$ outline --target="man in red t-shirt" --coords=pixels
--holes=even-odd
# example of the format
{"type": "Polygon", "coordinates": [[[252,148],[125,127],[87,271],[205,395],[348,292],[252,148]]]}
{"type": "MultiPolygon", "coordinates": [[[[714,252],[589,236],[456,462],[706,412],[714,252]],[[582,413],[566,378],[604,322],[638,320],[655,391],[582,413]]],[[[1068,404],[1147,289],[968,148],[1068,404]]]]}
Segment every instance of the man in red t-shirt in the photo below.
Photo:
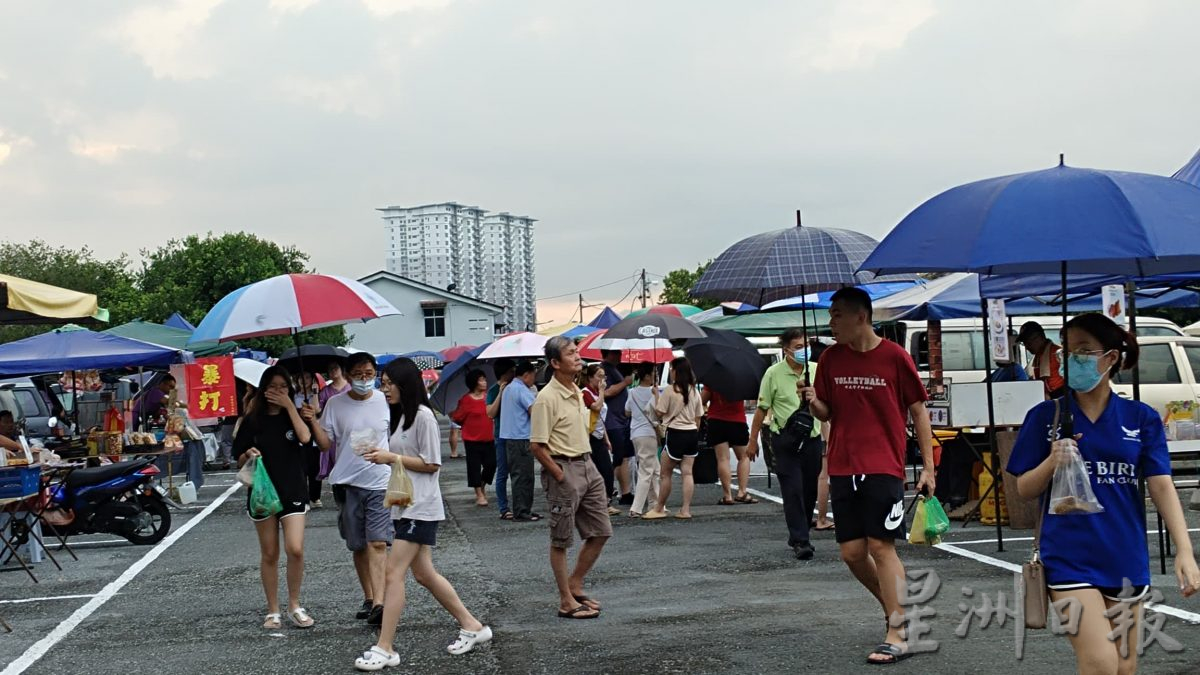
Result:
{"type": "Polygon", "coordinates": [[[830,324],[836,343],[820,356],[815,386],[800,388],[816,418],[831,423],[828,444],[828,469],[837,540],[842,557],[859,581],[879,600],[890,620],[886,639],[867,657],[870,663],[892,663],[910,656],[907,644],[900,638],[905,608],[899,603],[906,572],[895,548],[895,539],[904,539],[904,471],[907,419],[912,416],[925,465],[917,486],[933,495],[935,483],[931,425],[924,405],[928,397],[911,358],[899,345],[876,336],[873,328],[871,302],[866,292],[856,288],[844,288],[833,295],[830,311],[830,324]]]}

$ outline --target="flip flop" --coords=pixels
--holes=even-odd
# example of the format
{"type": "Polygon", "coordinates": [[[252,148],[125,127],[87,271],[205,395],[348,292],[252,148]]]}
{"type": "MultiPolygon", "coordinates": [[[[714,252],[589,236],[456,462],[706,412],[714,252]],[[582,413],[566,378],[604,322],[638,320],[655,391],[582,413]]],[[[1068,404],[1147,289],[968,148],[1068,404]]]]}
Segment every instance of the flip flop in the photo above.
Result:
{"type": "Polygon", "coordinates": [[[687,520],[692,519],[692,515],[689,514],[675,513],[674,518],[682,520],[687,520]]]}
{"type": "Polygon", "coordinates": [[[816,531],[829,531],[835,529],[835,524],[831,523],[825,526],[815,526],[813,529],[816,531]]]}
{"type": "Polygon", "coordinates": [[[600,612],[582,604],[577,607],[568,611],[558,610],[558,618],[581,620],[599,618],[600,612]],[[583,615],[579,615],[585,612],[591,612],[591,614],[583,615]]]}
{"type": "Polygon", "coordinates": [[[500,515],[500,519],[503,520],[510,521],[514,520],[514,514],[507,511],[500,515]]]}
{"type": "Polygon", "coordinates": [[[882,643],[875,650],[868,655],[867,662],[870,665],[892,665],[904,660],[912,656],[910,652],[892,643],[882,643]],[[885,656],[889,657],[888,660],[873,660],[869,657],[876,655],[885,656]]]}
{"type": "Polygon", "coordinates": [[[602,609],[599,602],[585,595],[573,595],[573,598],[578,602],[598,612],[602,609]]]}
{"type": "Polygon", "coordinates": [[[651,511],[643,514],[641,517],[643,519],[662,519],[667,517],[667,512],[657,511],[651,511]]]}
{"type": "Polygon", "coordinates": [[[718,500],[717,505],[724,506],[732,506],[737,504],[738,502],[731,498],[727,499],[726,498],[722,498],[718,500]]]}
{"type": "Polygon", "coordinates": [[[742,504],[755,504],[759,503],[759,500],[747,494],[747,495],[732,498],[734,502],[742,504]]]}

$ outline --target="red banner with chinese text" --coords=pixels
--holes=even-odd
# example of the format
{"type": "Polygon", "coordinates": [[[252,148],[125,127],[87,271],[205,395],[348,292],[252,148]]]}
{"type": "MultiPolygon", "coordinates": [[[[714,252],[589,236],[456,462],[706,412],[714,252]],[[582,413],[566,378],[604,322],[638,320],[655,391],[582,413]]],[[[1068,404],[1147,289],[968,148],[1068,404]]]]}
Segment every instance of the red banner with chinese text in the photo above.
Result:
{"type": "Polygon", "coordinates": [[[232,356],[210,358],[201,358],[186,366],[187,400],[189,415],[195,418],[210,418],[237,415],[236,389],[232,356]]]}

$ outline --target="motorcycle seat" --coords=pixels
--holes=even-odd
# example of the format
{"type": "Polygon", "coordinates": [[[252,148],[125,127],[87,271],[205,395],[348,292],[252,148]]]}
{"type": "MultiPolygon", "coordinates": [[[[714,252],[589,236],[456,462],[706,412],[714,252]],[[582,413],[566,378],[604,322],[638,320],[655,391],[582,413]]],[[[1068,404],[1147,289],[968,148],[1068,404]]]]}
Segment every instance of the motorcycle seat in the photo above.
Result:
{"type": "Polygon", "coordinates": [[[100,484],[118,477],[133,473],[142,468],[150,462],[118,462],[111,465],[78,469],[67,475],[65,483],[67,488],[71,489],[100,484]]]}

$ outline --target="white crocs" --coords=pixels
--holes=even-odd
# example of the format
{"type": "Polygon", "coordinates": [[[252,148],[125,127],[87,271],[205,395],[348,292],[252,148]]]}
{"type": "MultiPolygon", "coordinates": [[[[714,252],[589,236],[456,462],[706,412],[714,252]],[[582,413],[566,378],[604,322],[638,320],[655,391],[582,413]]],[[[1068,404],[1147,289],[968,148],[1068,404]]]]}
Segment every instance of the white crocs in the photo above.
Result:
{"type": "Polygon", "coordinates": [[[447,647],[447,650],[450,654],[457,655],[465,654],[471,651],[475,646],[487,643],[492,640],[493,634],[491,628],[485,625],[480,631],[474,632],[461,630],[456,641],[447,647]]]}
{"type": "Polygon", "coordinates": [[[397,652],[388,652],[377,646],[373,646],[354,662],[357,670],[370,672],[379,671],[386,667],[395,667],[400,665],[401,659],[397,652]]]}

